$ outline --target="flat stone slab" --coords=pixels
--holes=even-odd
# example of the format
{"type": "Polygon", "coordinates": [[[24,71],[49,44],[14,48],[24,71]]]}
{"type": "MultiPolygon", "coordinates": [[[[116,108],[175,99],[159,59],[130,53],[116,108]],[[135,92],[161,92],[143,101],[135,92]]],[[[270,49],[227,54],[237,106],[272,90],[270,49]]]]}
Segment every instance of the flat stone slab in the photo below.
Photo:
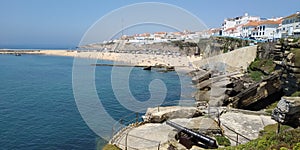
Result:
{"type": "Polygon", "coordinates": [[[170,106],[168,107],[164,107],[148,108],[148,109],[145,115],[144,120],[147,122],[156,123],[160,123],[166,121],[164,120],[179,118],[191,118],[196,116],[200,116],[202,113],[196,107],[192,107],[174,106],[170,106]]]}
{"type": "MultiPolygon", "coordinates": [[[[237,134],[232,131],[233,130],[248,138],[252,140],[258,138],[259,134],[259,131],[263,130],[264,127],[271,124],[275,124],[276,122],[275,121],[271,119],[271,116],[257,115],[252,115],[240,113],[232,112],[228,112],[226,113],[221,115],[220,120],[221,120],[221,124],[224,125],[223,127],[225,135],[229,137],[232,145],[236,145],[236,141],[237,134]]],[[[249,141],[248,140],[240,136],[239,137],[239,142],[242,143],[246,143],[249,141]]]]}
{"type": "Polygon", "coordinates": [[[216,123],[213,119],[204,117],[197,117],[195,118],[189,118],[191,119],[182,118],[172,119],[171,121],[187,128],[193,130],[203,131],[206,130],[220,130],[220,128],[218,126],[217,121],[216,123]]]}
{"type": "Polygon", "coordinates": [[[164,143],[167,143],[169,139],[169,134],[176,131],[173,131],[173,128],[165,124],[155,123],[148,123],[132,129],[129,129],[122,134],[119,138],[114,141],[114,145],[115,144],[122,149],[125,149],[126,145],[128,150],[144,149],[147,150],[157,150],[160,145],[164,143]]]}

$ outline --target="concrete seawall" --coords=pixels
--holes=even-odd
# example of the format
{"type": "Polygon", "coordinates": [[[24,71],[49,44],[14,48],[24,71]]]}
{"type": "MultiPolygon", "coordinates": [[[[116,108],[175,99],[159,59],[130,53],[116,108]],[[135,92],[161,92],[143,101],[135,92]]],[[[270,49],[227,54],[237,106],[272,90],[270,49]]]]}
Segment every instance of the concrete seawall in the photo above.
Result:
{"type": "Polygon", "coordinates": [[[214,64],[219,62],[224,63],[232,67],[236,68],[240,68],[246,70],[250,63],[255,60],[257,51],[257,46],[247,46],[249,47],[245,47],[238,49],[232,51],[227,53],[215,56],[197,61],[195,61],[192,63],[195,68],[198,68],[205,65],[214,64]]]}

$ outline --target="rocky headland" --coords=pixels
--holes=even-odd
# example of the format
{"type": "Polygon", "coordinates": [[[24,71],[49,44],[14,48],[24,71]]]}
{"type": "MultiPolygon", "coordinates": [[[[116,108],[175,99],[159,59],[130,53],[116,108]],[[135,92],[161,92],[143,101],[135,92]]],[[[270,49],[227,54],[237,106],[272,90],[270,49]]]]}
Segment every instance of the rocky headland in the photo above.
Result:
{"type": "Polygon", "coordinates": [[[262,136],[261,131],[269,125],[276,124],[278,121],[274,117],[274,108],[277,107],[277,113],[284,114],[285,121],[279,122],[282,124],[298,127],[300,109],[299,98],[285,98],[284,108],[285,112],[282,109],[281,102],[277,105],[282,96],[299,96],[298,66],[297,58],[299,55],[299,41],[289,39],[285,39],[276,43],[263,43],[256,46],[245,47],[240,49],[219,53],[205,58],[202,52],[202,59],[190,62],[195,70],[189,73],[197,89],[195,96],[195,105],[187,107],[185,106],[173,106],[154,108],[149,108],[146,113],[143,122],[138,124],[133,124],[113,137],[110,143],[124,149],[197,149],[210,148],[200,143],[193,141],[193,137],[186,135],[167,125],[165,121],[169,120],[196,132],[212,137],[217,140],[219,147],[234,145],[245,144],[262,136]],[[273,115],[271,116],[273,110],[273,115]]]}

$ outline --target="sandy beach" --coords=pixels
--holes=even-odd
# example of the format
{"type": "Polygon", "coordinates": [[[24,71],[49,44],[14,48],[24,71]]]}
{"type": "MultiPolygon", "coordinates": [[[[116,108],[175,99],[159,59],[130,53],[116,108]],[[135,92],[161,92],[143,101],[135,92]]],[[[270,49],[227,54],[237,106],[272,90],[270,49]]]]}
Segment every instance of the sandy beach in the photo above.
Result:
{"type": "MultiPolygon", "coordinates": [[[[49,55],[58,56],[64,56],[78,58],[86,58],[93,59],[106,60],[118,62],[128,64],[126,65],[141,66],[153,66],[157,65],[172,66],[176,67],[176,69],[181,70],[191,70],[195,68],[192,66],[192,62],[201,60],[201,58],[199,57],[179,56],[168,54],[170,55],[159,54],[161,55],[153,54],[145,54],[123,53],[106,52],[90,51],[81,51],[59,50],[34,50],[30,51],[26,50],[20,50],[22,51],[18,51],[18,53],[25,54],[49,55]]],[[[0,49],[0,54],[15,54],[15,51],[11,50],[1,51],[0,49]]]]}
{"type": "Polygon", "coordinates": [[[251,46],[247,47],[241,48],[231,52],[206,59],[202,59],[202,57],[188,56],[182,55],[178,55],[174,53],[165,54],[139,53],[126,53],[108,52],[92,50],[88,51],[64,50],[7,50],[9,49],[4,50],[0,50],[0,54],[13,54],[17,53],[24,54],[50,55],[57,56],[64,56],[78,58],[87,58],[92,59],[107,60],[117,62],[128,65],[137,66],[154,66],[158,65],[169,66],[174,66],[177,71],[180,70],[190,71],[195,69],[199,69],[199,66],[203,65],[203,64],[222,61],[230,66],[234,66],[234,67],[246,69],[250,62],[255,58],[256,54],[256,46],[251,46]],[[239,60],[244,60],[243,63],[239,60]],[[240,58],[238,59],[231,59],[233,58],[240,58]]]}
{"type": "Polygon", "coordinates": [[[182,69],[187,70],[193,69],[192,62],[196,60],[201,60],[201,58],[199,57],[176,56],[172,55],[167,55],[145,54],[140,54],[124,53],[102,52],[88,52],[60,50],[42,50],[38,53],[42,55],[64,56],[73,57],[86,58],[95,59],[108,60],[112,61],[125,63],[129,65],[140,66],[152,66],[159,65],[172,66],[182,69]]]}

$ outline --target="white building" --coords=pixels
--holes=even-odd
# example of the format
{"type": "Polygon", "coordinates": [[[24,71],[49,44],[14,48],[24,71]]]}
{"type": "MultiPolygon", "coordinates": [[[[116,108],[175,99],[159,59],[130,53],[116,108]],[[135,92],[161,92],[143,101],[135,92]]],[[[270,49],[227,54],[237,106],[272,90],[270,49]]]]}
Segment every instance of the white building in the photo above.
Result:
{"type": "Polygon", "coordinates": [[[258,26],[253,30],[251,38],[252,37],[256,38],[254,39],[267,40],[272,40],[277,39],[282,37],[278,37],[277,34],[278,30],[276,30],[280,27],[282,20],[283,19],[279,19],[275,21],[273,20],[266,20],[260,21],[258,26]]]}
{"type": "Polygon", "coordinates": [[[243,25],[242,34],[243,37],[248,38],[253,37],[252,34],[254,31],[254,29],[255,31],[258,25],[259,27],[259,21],[249,21],[247,24],[243,25]]]}
{"type": "Polygon", "coordinates": [[[282,37],[293,36],[300,37],[300,12],[298,12],[296,13],[291,15],[284,18],[283,18],[281,30],[282,37]]]}
{"type": "Polygon", "coordinates": [[[246,24],[250,21],[259,21],[260,19],[260,17],[249,16],[246,12],[244,16],[243,16],[232,18],[225,19],[222,25],[222,36],[227,36],[242,37],[243,35],[243,28],[242,26],[246,24]]]}

